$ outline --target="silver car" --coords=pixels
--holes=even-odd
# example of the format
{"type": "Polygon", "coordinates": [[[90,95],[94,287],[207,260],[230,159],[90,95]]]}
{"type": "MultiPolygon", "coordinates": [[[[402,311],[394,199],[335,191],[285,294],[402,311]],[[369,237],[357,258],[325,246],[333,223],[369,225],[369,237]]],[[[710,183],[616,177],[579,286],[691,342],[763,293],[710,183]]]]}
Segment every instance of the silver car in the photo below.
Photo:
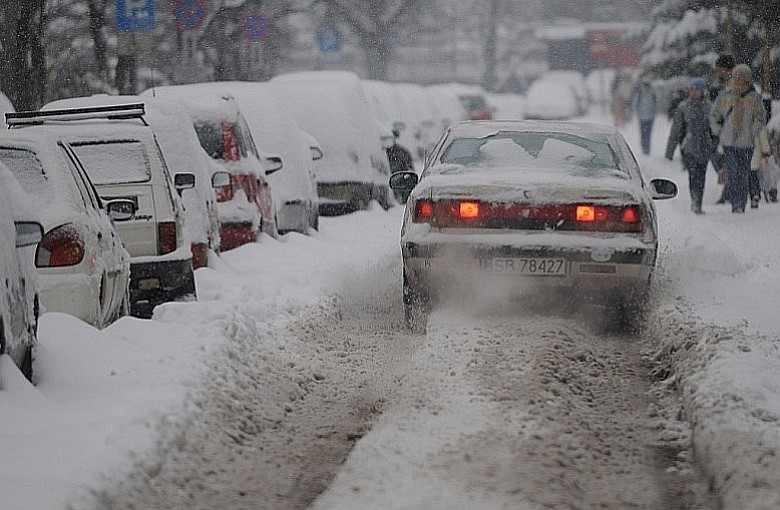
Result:
{"type": "Polygon", "coordinates": [[[653,200],[671,198],[677,195],[677,185],[666,179],[645,180],[625,138],[613,127],[583,123],[540,121],[465,121],[447,129],[431,153],[419,178],[412,172],[393,174],[389,186],[408,197],[401,235],[403,266],[403,296],[407,322],[413,329],[422,326],[429,306],[444,296],[478,296],[488,291],[502,295],[563,298],[575,304],[583,302],[605,305],[620,312],[621,320],[640,318],[649,289],[658,250],[657,220],[653,200]]]}

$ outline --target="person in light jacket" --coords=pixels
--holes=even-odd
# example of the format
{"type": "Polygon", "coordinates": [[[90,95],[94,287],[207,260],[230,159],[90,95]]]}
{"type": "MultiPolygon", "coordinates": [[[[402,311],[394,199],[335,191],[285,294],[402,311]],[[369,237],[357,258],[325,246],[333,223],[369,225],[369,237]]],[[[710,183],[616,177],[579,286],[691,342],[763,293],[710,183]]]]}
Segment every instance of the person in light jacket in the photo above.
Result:
{"type": "Polygon", "coordinates": [[[680,103],[676,110],[667,143],[665,155],[667,159],[672,160],[676,148],[679,143],[684,168],[688,173],[691,202],[691,210],[697,214],[702,214],[702,203],[707,167],[714,150],[714,146],[709,123],[709,113],[712,105],[705,95],[706,84],[705,79],[696,77],[691,80],[687,98],[680,103]]]}
{"type": "MultiPolygon", "coordinates": [[[[719,137],[720,144],[723,148],[725,163],[728,168],[727,183],[733,213],[744,213],[748,195],[750,176],[750,162],[754,151],[756,138],[766,125],[766,114],[761,96],[756,91],[752,82],[752,72],[749,66],[742,64],[733,69],[729,87],[720,93],[713,104],[710,114],[710,126],[714,135],[719,137]]],[[[752,196],[751,207],[757,208],[761,196],[752,196]]]]}
{"type": "Polygon", "coordinates": [[[632,96],[631,103],[632,110],[636,113],[639,123],[640,130],[642,151],[645,155],[649,154],[653,126],[657,110],[657,98],[648,78],[643,78],[634,92],[632,96]]]}

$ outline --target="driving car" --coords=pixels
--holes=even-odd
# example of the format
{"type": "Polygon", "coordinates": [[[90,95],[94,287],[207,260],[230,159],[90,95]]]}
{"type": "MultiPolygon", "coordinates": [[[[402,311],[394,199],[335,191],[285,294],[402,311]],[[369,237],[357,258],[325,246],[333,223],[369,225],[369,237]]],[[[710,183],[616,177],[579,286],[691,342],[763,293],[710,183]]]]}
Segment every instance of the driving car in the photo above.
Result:
{"type": "Polygon", "coordinates": [[[195,186],[195,175],[189,171],[170,176],[168,165],[160,149],[156,135],[145,119],[146,110],[143,103],[134,103],[57,109],[51,104],[38,111],[25,111],[6,114],[6,121],[11,131],[53,133],[74,152],[103,200],[125,199],[134,204],[131,217],[115,225],[121,241],[131,256],[130,309],[132,316],[151,319],[154,307],[168,301],[196,299],[196,292],[190,243],[186,236],[184,212],[180,193],[195,186]]]}
{"type": "Polygon", "coordinates": [[[0,160],[10,171],[26,194],[27,205],[35,210],[43,227],[43,237],[30,259],[34,260],[39,285],[41,311],[68,313],[97,328],[101,328],[129,313],[130,256],[125,249],[110,217],[118,222],[129,219],[134,212],[134,203],[123,198],[106,203],[101,199],[72,147],[50,132],[26,130],[7,130],[0,132],[0,160]]]}
{"type": "Polygon", "coordinates": [[[0,288],[0,355],[8,354],[26,378],[32,382],[34,350],[37,339],[37,324],[39,312],[39,303],[37,279],[32,254],[35,244],[42,240],[43,228],[37,220],[35,211],[26,204],[28,198],[5,165],[0,162],[0,280],[3,284],[0,288]]]}
{"type": "Polygon", "coordinates": [[[618,312],[616,316],[625,326],[639,325],[649,291],[658,252],[658,228],[653,200],[673,198],[677,193],[676,183],[666,179],[646,180],[625,138],[613,127],[579,122],[523,121],[464,121],[447,129],[435,147],[420,176],[411,171],[392,175],[389,182],[392,189],[408,194],[401,234],[404,315],[410,328],[422,329],[429,308],[444,296],[465,295],[452,291],[465,284],[466,295],[474,295],[479,291],[505,291],[511,296],[532,296],[532,300],[547,295],[564,300],[567,306],[584,302],[597,304],[618,312]]]}

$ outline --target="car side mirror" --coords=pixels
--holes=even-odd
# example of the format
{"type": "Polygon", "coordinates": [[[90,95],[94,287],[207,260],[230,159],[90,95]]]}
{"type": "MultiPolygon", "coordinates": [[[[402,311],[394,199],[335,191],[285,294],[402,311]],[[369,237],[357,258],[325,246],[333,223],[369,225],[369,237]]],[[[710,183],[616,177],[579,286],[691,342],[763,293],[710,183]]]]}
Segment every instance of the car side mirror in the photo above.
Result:
{"type": "Polygon", "coordinates": [[[389,180],[389,185],[391,189],[399,191],[406,191],[410,192],[417,185],[419,178],[416,173],[407,171],[393,173],[389,180]]]}
{"type": "Polygon", "coordinates": [[[672,180],[660,178],[650,180],[650,185],[651,197],[656,200],[670,199],[676,197],[678,193],[678,187],[672,180]]]}
{"type": "Polygon", "coordinates": [[[225,187],[231,184],[230,174],[225,171],[217,171],[212,174],[211,181],[211,186],[216,189],[225,187]]]}
{"type": "Polygon", "coordinates": [[[132,220],[135,216],[136,210],[136,205],[134,201],[129,199],[114,199],[105,203],[105,208],[108,215],[111,220],[119,222],[132,220]]]}
{"type": "Polygon", "coordinates": [[[312,158],[312,160],[316,161],[321,159],[325,156],[324,155],[322,151],[319,147],[314,146],[310,146],[310,150],[312,158]]]}
{"type": "Polygon", "coordinates": [[[15,246],[17,248],[29,246],[36,244],[43,238],[43,226],[37,222],[19,221],[21,222],[15,222],[16,238],[15,246]]]}
{"type": "Polygon", "coordinates": [[[265,161],[269,164],[269,167],[264,174],[269,175],[283,168],[283,163],[282,158],[278,156],[273,155],[265,157],[265,161]]]}
{"type": "Polygon", "coordinates": [[[185,172],[181,172],[174,175],[174,186],[177,192],[181,196],[184,189],[191,189],[195,187],[196,178],[193,173],[185,172]]]}

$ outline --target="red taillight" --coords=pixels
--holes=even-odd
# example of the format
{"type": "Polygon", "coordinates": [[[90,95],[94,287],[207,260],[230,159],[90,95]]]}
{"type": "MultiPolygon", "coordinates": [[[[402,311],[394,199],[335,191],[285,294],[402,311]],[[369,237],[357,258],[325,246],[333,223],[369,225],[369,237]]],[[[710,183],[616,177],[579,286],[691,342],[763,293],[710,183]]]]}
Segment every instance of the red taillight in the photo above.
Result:
{"type": "Polygon", "coordinates": [[[615,206],[588,204],[540,204],[484,202],[469,200],[442,199],[444,200],[421,200],[416,202],[414,208],[413,221],[417,223],[428,223],[438,228],[461,227],[472,227],[502,229],[533,230],[624,232],[641,232],[643,228],[641,209],[638,205],[622,206],[615,206]]]}
{"type": "Polygon", "coordinates": [[[36,252],[36,267],[42,268],[49,267],[63,267],[76,265],[82,262],[85,254],[85,248],[82,236],[78,230],[72,225],[64,225],[48,232],[39,243],[36,252]]]}
{"type": "Polygon", "coordinates": [[[621,215],[621,221],[624,223],[636,223],[640,221],[640,215],[637,206],[629,206],[624,209],[621,215]]]}
{"type": "Polygon", "coordinates": [[[434,205],[432,201],[426,200],[420,200],[415,203],[414,215],[413,222],[425,222],[433,217],[434,213],[434,205]]]}
{"type": "Polygon", "coordinates": [[[177,230],[175,222],[160,222],[158,225],[158,240],[159,254],[162,255],[175,251],[177,247],[177,230]]]}
{"type": "Polygon", "coordinates": [[[638,205],[622,206],[601,206],[585,204],[576,206],[575,217],[579,229],[605,231],[630,232],[641,232],[642,228],[641,212],[638,205]]]}

